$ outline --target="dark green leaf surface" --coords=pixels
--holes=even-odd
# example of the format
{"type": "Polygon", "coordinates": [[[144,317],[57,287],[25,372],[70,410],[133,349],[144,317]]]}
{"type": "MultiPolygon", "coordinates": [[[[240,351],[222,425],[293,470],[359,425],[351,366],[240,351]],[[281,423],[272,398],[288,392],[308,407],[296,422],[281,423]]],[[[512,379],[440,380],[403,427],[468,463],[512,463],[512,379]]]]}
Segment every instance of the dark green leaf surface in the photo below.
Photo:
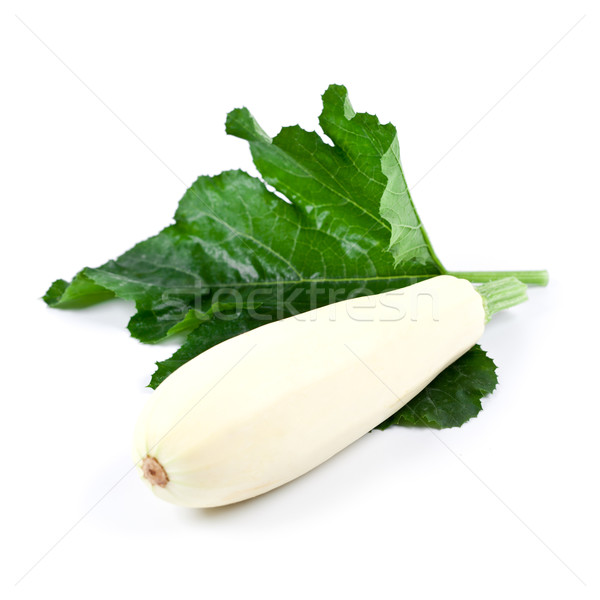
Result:
{"type": "MultiPolygon", "coordinates": [[[[61,279],[53,283],[43,299],[52,307],[63,308],[85,306],[114,296],[135,302],[137,311],[127,326],[134,337],[149,344],[173,334],[189,334],[183,346],[173,357],[160,363],[150,385],[154,387],[183,363],[216,344],[267,322],[256,317],[255,308],[271,321],[355,295],[373,293],[402,287],[445,272],[433,251],[413,205],[400,164],[396,129],[390,124],[381,125],[375,116],[353,111],[345,87],[333,85],[324,93],[320,125],[334,145],[299,127],[284,127],[273,140],[263,131],[247,109],[236,109],[227,116],[227,132],[249,142],[255,164],[266,182],[275,188],[275,194],[260,180],[240,171],[227,171],[213,177],[199,177],[181,199],[173,225],[98,268],[85,268],[69,283],[61,279]],[[214,314],[236,308],[240,316],[228,320],[214,318],[214,314]]],[[[463,379],[453,379],[448,385],[463,385],[463,379]]]]}
{"type": "Polygon", "coordinates": [[[385,429],[393,425],[425,426],[440,429],[445,428],[458,427],[477,415],[482,410],[481,399],[492,392],[497,384],[496,366],[493,361],[479,345],[475,346],[448,367],[412,400],[399,411],[380,425],[378,429],[385,429]]]}
{"type": "MultiPolygon", "coordinates": [[[[67,286],[63,280],[54,283],[44,299],[53,307],[65,307],[102,300],[113,295],[136,302],[137,311],[128,326],[133,336],[145,342],[155,342],[180,329],[190,310],[207,314],[215,303],[234,300],[274,306],[291,297],[290,311],[301,311],[347,297],[358,289],[367,294],[400,287],[444,272],[431,249],[410,199],[398,158],[398,143],[393,125],[381,125],[374,116],[353,112],[344,87],[332,86],[325,92],[321,126],[337,145],[328,145],[315,133],[296,127],[285,128],[271,141],[246,109],[233,110],[227,118],[227,131],[248,140],[257,166],[267,181],[293,202],[287,203],[266,188],[261,181],[240,171],[227,171],[215,177],[200,177],[184,195],[175,216],[175,224],[99,268],[86,268],[67,286]],[[227,290],[235,289],[236,299],[227,290]]],[[[183,327],[200,324],[188,318],[183,327]]]]}
{"type": "Polygon", "coordinates": [[[395,127],[390,124],[381,125],[376,117],[365,113],[355,114],[344,86],[331,85],[323,96],[323,110],[319,120],[324,133],[334,142],[333,146],[326,143],[314,132],[308,132],[297,126],[285,127],[271,141],[246,108],[234,110],[228,116],[226,127],[228,133],[245,139],[249,142],[255,164],[265,180],[286,196],[305,216],[308,224],[323,230],[336,239],[343,240],[347,256],[367,255],[376,270],[389,264],[392,255],[396,273],[406,275],[431,275],[443,272],[443,268],[435,256],[411,200],[400,163],[398,142],[395,127]]]}

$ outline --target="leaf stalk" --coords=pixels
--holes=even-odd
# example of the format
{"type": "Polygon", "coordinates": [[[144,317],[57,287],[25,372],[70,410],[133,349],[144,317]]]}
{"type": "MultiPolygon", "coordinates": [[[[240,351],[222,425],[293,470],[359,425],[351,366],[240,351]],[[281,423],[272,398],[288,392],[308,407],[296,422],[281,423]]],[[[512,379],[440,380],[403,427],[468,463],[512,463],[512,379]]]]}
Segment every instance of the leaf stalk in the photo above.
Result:
{"type": "Polygon", "coordinates": [[[549,279],[548,271],[544,270],[528,270],[524,271],[449,271],[448,274],[457,277],[466,279],[473,283],[484,283],[498,280],[510,277],[514,277],[524,284],[532,285],[547,286],[549,279]]]}

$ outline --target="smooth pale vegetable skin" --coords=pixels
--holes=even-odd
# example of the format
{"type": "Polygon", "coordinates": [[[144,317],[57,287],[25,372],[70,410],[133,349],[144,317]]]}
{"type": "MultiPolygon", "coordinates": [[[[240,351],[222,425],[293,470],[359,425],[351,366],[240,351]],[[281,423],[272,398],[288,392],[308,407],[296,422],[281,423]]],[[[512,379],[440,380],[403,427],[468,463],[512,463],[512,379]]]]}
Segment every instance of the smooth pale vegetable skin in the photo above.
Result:
{"type": "Polygon", "coordinates": [[[135,434],[135,458],[142,477],[156,495],[172,503],[192,507],[213,507],[237,502],[264,493],[313,469],[391,416],[450,364],[475,344],[483,332],[486,316],[482,297],[468,281],[450,276],[439,276],[393,292],[348,300],[262,326],[211,348],[174,372],[156,389],[140,417],[135,434]]]}

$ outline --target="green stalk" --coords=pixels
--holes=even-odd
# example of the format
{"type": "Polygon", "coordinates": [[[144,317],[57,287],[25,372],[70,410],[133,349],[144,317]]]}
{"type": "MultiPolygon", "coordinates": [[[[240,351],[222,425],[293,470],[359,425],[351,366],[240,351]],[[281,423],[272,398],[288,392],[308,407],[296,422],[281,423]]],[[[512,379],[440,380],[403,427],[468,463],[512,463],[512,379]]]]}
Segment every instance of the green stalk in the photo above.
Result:
{"type": "Polygon", "coordinates": [[[508,277],[506,278],[481,284],[475,288],[482,297],[486,316],[486,324],[494,314],[500,311],[511,307],[521,303],[527,300],[526,285],[514,277],[508,277]]]}
{"type": "Polygon", "coordinates": [[[547,270],[540,270],[538,271],[448,271],[448,274],[457,277],[466,279],[473,283],[483,283],[500,280],[504,278],[514,277],[524,284],[546,286],[549,278],[547,270]]]}

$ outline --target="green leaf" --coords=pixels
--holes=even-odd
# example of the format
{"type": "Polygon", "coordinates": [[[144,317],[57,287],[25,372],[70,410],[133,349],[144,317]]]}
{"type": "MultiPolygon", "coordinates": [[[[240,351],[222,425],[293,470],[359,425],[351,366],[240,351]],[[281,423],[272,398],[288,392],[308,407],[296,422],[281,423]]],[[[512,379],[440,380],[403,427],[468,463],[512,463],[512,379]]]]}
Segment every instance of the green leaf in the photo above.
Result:
{"type": "Polygon", "coordinates": [[[257,166],[267,181],[292,202],[286,202],[265,187],[263,182],[240,171],[228,171],[214,177],[201,177],[185,192],[175,216],[175,224],[99,268],[87,268],[68,286],[55,284],[47,296],[53,306],[67,306],[73,293],[83,302],[86,290],[80,283],[81,278],[90,283],[88,303],[114,296],[135,301],[137,310],[128,327],[133,336],[145,342],[154,343],[176,332],[192,330],[205,320],[195,315],[210,315],[214,305],[229,301],[241,307],[258,303],[280,311],[278,318],[358,294],[375,293],[404,286],[444,272],[431,249],[411,201],[397,156],[399,147],[393,125],[380,125],[376,117],[352,111],[345,88],[333,85],[324,93],[321,126],[337,145],[327,144],[315,133],[296,127],[285,128],[271,141],[246,109],[237,109],[228,114],[227,131],[248,140],[257,166]]]}
{"type": "Polygon", "coordinates": [[[444,272],[432,249],[410,197],[400,163],[398,142],[395,127],[390,124],[381,125],[375,116],[353,112],[345,86],[331,85],[323,96],[323,109],[319,122],[325,134],[334,142],[333,146],[326,143],[314,132],[307,132],[298,126],[284,127],[273,140],[267,136],[247,109],[236,109],[227,116],[226,131],[249,142],[254,162],[264,179],[300,209],[311,224],[326,231],[335,238],[346,242],[346,250],[352,253],[367,252],[375,265],[389,265],[391,252],[396,273],[432,276],[444,272]],[[350,246],[359,243],[358,249],[350,246]],[[375,244],[365,244],[372,239],[375,244]]]}
{"type": "MultiPolygon", "coordinates": [[[[52,285],[43,299],[52,307],[82,306],[113,297],[134,301],[137,309],[128,326],[133,337],[150,344],[174,334],[188,334],[185,343],[170,359],[160,362],[149,386],[154,387],[178,367],[215,344],[265,323],[350,297],[399,288],[446,272],[435,255],[412,202],[401,167],[396,129],[365,113],[355,113],[344,87],[333,85],[324,93],[320,126],[333,144],[297,126],[284,128],[273,139],[266,134],[246,108],[236,109],[227,116],[227,132],[247,141],[264,182],[241,171],[227,171],[213,177],[199,177],[182,197],[172,225],[100,267],[83,269],[70,284],[61,279],[52,285]],[[234,319],[221,319],[223,312],[234,319]]],[[[472,402],[470,388],[461,389],[490,365],[465,362],[466,378],[449,378],[447,392],[464,401],[472,402]]]]}
{"type": "Polygon", "coordinates": [[[477,415],[482,410],[481,399],[492,392],[497,384],[496,366],[493,361],[478,345],[476,345],[439,374],[430,384],[394,415],[379,425],[378,429],[385,429],[393,425],[424,426],[440,429],[445,428],[458,427],[477,415]]]}
{"type": "Polygon", "coordinates": [[[61,279],[54,281],[42,299],[51,307],[56,308],[78,308],[88,306],[107,299],[114,297],[115,293],[97,284],[82,271],[75,276],[73,280],[69,283],[61,279]]]}

